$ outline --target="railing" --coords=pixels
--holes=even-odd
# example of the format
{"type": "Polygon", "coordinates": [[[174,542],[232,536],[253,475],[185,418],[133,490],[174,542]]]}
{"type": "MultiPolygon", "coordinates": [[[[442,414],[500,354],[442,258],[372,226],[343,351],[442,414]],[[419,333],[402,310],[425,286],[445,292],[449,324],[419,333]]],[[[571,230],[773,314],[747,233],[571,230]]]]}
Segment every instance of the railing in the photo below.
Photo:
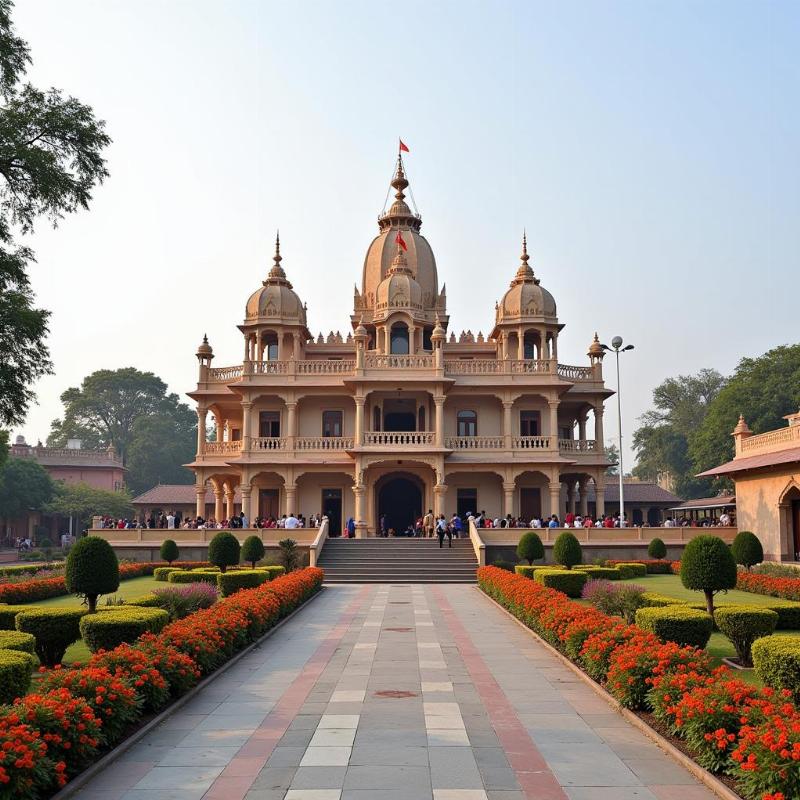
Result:
{"type": "Polygon", "coordinates": [[[325,359],[327,360],[296,361],[297,374],[303,375],[332,374],[351,374],[355,368],[355,361],[349,360],[325,359]]]}
{"type": "Polygon", "coordinates": [[[15,457],[30,458],[54,458],[77,459],[107,460],[113,463],[117,463],[122,467],[122,462],[114,450],[93,450],[73,448],[64,448],[41,446],[14,445],[11,452],[15,457]]]}
{"type": "Polygon", "coordinates": [[[559,377],[572,381],[590,381],[594,380],[594,375],[592,367],[566,365],[558,364],[557,369],[557,373],[559,377]]]}
{"type": "Polygon", "coordinates": [[[430,355],[383,355],[369,354],[365,356],[365,369],[432,369],[434,365],[434,358],[430,355]]]}
{"type": "Polygon", "coordinates": [[[408,446],[433,445],[435,438],[434,432],[366,432],[364,435],[364,444],[384,446],[388,445],[397,446],[408,446]]]}
{"type": "Polygon", "coordinates": [[[468,527],[469,537],[472,544],[479,567],[482,567],[486,565],[486,546],[481,537],[473,518],[471,516],[468,520],[468,527]]]}
{"type": "Polygon", "coordinates": [[[328,517],[324,516],[318,530],[318,534],[314,540],[309,546],[309,567],[316,567],[319,558],[328,536],[329,521],[328,517]]]}
{"type": "Polygon", "coordinates": [[[559,450],[567,452],[592,453],[598,452],[597,444],[596,440],[568,439],[559,439],[559,450]]]}
{"type": "Polygon", "coordinates": [[[550,449],[550,436],[518,436],[513,438],[512,445],[514,449],[550,449]]]}
{"type": "Polygon", "coordinates": [[[248,363],[247,375],[283,375],[288,374],[290,362],[286,361],[270,360],[265,361],[254,361],[248,363]]]}
{"type": "Polygon", "coordinates": [[[762,434],[752,436],[741,441],[741,450],[742,454],[757,451],[780,450],[787,446],[800,442],[800,425],[792,425],[785,428],[767,432],[762,434]]]}
{"type": "Polygon", "coordinates": [[[231,454],[239,453],[242,448],[242,440],[226,441],[205,442],[203,446],[203,454],[208,455],[231,454]]]}
{"type": "Polygon", "coordinates": [[[287,441],[285,437],[259,437],[251,439],[251,450],[286,450],[287,441]]]}
{"type": "Polygon", "coordinates": [[[354,439],[351,437],[298,437],[295,441],[296,450],[315,451],[319,450],[328,451],[342,451],[352,449],[354,445],[354,439]]]}
{"type": "Polygon", "coordinates": [[[504,448],[504,436],[457,436],[445,438],[445,447],[449,449],[458,450],[496,450],[504,448]]]}
{"type": "Polygon", "coordinates": [[[243,365],[214,368],[209,368],[208,373],[208,382],[218,383],[239,380],[243,374],[243,365]]]}
{"type": "Polygon", "coordinates": [[[457,359],[445,361],[445,373],[455,375],[496,375],[519,374],[554,374],[556,365],[555,360],[535,360],[531,359],[519,360],[487,359],[457,359]]]}

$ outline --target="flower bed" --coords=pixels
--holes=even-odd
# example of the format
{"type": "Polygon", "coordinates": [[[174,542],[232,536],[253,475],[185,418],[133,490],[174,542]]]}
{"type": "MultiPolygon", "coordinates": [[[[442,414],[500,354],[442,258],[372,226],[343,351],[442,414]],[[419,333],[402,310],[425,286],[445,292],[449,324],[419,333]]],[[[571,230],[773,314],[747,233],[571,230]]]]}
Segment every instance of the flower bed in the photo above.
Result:
{"type": "Polygon", "coordinates": [[[800,601],[800,578],[781,577],[749,572],[739,572],[737,580],[737,589],[780,598],[790,600],[800,601]]]}
{"type": "Polygon", "coordinates": [[[481,589],[600,683],[626,708],[652,712],[661,723],[684,741],[686,747],[705,768],[734,777],[740,794],[748,800],[786,800],[800,796],[800,710],[788,699],[790,692],[753,688],[733,678],[728,668],[713,668],[711,658],[703,650],[660,641],[656,636],[624,621],[567,599],[564,594],[493,566],[478,569],[478,581],[481,589]]]}
{"type": "MultiPolygon", "coordinates": [[[[22,604],[70,594],[66,588],[66,578],[62,575],[57,577],[43,578],[31,577],[28,581],[0,584],[0,604],[22,604]]],[[[144,576],[153,574],[154,569],[165,566],[164,562],[123,563],[119,565],[121,580],[144,576]]],[[[191,568],[199,566],[205,566],[205,562],[175,562],[177,567],[184,568],[191,568]]]]}
{"type": "Polygon", "coordinates": [[[146,634],[133,644],[124,644],[109,652],[99,651],[85,667],[45,669],[36,691],[16,700],[13,705],[0,706],[0,800],[34,800],[48,796],[102,751],[110,749],[145,712],[158,710],[172,697],[180,695],[235,654],[269,630],[276,622],[321,589],[323,571],[310,567],[281,577],[256,588],[242,590],[207,608],[166,626],[158,635],[146,634]]]}

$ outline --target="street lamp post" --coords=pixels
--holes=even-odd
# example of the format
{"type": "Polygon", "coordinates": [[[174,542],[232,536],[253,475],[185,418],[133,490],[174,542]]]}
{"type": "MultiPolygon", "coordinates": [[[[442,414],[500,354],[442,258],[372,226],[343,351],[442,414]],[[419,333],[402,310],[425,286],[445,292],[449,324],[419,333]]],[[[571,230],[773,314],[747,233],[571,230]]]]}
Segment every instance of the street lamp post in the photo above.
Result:
{"type": "Polygon", "coordinates": [[[618,408],[619,455],[619,478],[620,528],[625,525],[624,505],[623,466],[623,442],[621,408],[621,393],[619,359],[619,354],[634,349],[634,345],[629,344],[622,348],[623,340],[621,336],[615,336],[611,342],[611,348],[604,344],[600,346],[606,351],[614,351],[616,358],[617,392],[618,408]]]}

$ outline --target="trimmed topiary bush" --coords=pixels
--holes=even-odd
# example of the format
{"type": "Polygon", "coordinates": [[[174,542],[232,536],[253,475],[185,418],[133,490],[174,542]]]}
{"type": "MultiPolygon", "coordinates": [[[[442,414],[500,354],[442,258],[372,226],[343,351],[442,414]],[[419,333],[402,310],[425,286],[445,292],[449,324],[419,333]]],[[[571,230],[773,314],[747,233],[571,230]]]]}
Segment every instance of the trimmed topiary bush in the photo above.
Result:
{"type": "Polygon", "coordinates": [[[628,563],[618,563],[615,568],[619,571],[622,580],[632,579],[645,577],[647,574],[647,569],[645,565],[637,562],[632,562],[628,563]]]}
{"type": "Polygon", "coordinates": [[[16,629],[22,632],[32,634],[36,639],[35,652],[44,667],[52,667],[60,663],[67,648],[81,637],[79,620],[89,612],[82,607],[68,608],[42,608],[30,607],[25,611],[18,613],[16,617],[16,629]]]}
{"type": "Polygon", "coordinates": [[[168,576],[173,572],[178,571],[184,571],[177,567],[156,567],[153,571],[153,576],[156,581],[165,582],[168,580],[168,576]]]}
{"type": "Polygon", "coordinates": [[[35,661],[31,654],[17,650],[0,650],[0,704],[10,704],[17,698],[23,696],[27,693],[30,684],[32,671],[35,661]]]}
{"type": "Polygon", "coordinates": [[[227,573],[217,575],[217,588],[221,597],[226,597],[242,589],[255,588],[269,580],[269,575],[265,571],[255,570],[239,570],[227,573]]]}
{"type": "Polygon", "coordinates": [[[263,566],[257,567],[258,570],[262,570],[267,571],[270,576],[270,580],[274,580],[274,579],[283,575],[286,573],[285,567],[278,565],[267,565],[263,566]]]}
{"type": "Polygon", "coordinates": [[[31,605],[8,605],[0,604],[0,630],[16,630],[15,621],[16,615],[21,612],[31,610],[31,605]]]}
{"type": "Polygon", "coordinates": [[[565,531],[558,536],[554,544],[553,551],[553,558],[555,562],[568,570],[574,566],[582,562],[582,548],[577,538],[571,533],[565,531]]]}
{"type": "Polygon", "coordinates": [[[740,531],[734,539],[731,545],[731,552],[736,563],[742,565],[749,571],[753,566],[762,562],[764,554],[762,544],[756,535],[749,531],[740,531]]]}
{"type": "Polygon", "coordinates": [[[770,609],[751,606],[723,606],[717,608],[714,619],[718,628],[732,643],[736,651],[739,662],[744,666],[748,667],[752,666],[751,647],[755,640],[773,634],[778,621],[778,614],[770,609]]]}
{"type": "Polygon", "coordinates": [[[255,569],[256,562],[260,561],[265,556],[265,549],[264,544],[260,536],[252,535],[246,538],[242,546],[241,555],[242,561],[251,563],[251,568],[255,569]]]}
{"type": "Polygon", "coordinates": [[[208,553],[208,559],[211,564],[218,567],[222,573],[226,573],[227,567],[238,565],[240,560],[240,552],[241,548],[238,539],[231,533],[227,531],[220,531],[214,536],[209,544],[208,553]]]}
{"type": "Polygon", "coordinates": [[[709,535],[700,535],[689,541],[686,546],[681,560],[680,575],[684,587],[705,593],[707,612],[713,616],[714,612],[714,595],[719,592],[735,588],[737,579],[737,567],[730,549],[721,538],[709,535]]]}
{"type": "Polygon", "coordinates": [[[656,537],[651,540],[648,546],[648,556],[651,558],[660,560],[665,558],[667,553],[667,549],[665,544],[662,539],[656,537]]]}
{"type": "Polygon", "coordinates": [[[17,631],[3,630],[0,633],[0,650],[16,650],[34,655],[35,650],[35,637],[30,634],[17,631]]]}
{"type": "Polygon", "coordinates": [[[179,549],[176,543],[173,539],[167,539],[162,542],[160,549],[160,556],[161,560],[166,561],[171,565],[173,561],[177,560],[179,557],[179,549]]]}
{"type": "Polygon", "coordinates": [[[676,605],[689,605],[687,601],[652,592],[646,592],[642,595],[645,607],[664,607],[676,605]]]}
{"type": "Polygon", "coordinates": [[[123,604],[127,606],[144,607],[160,607],[158,595],[154,593],[147,594],[125,600],[123,604]]]}
{"type": "Polygon", "coordinates": [[[655,634],[663,641],[673,641],[681,646],[688,645],[704,648],[707,644],[713,630],[713,619],[708,613],[694,609],[682,604],[677,604],[672,606],[658,607],[647,607],[637,610],[635,616],[636,625],[655,634]]]}
{"type": "Polygon", "coordinates": [[[95,614],[88,614],[81,618],[79,626],[81,635],[88,648],[93,652],[100,650],[112,650],[120,644],[133,642],[146,632],[158,634],[170,620],[168,612],[160,608],[150,608],[130,606],[119,606],[101,610],[95,614]]]}
{"type": "Polygon", "coordinates": [[[615,567],[606,567],[590,565],[576,565],[573,569],[583,572],[593,579],[600,579],[614,581],[620,581],[622,576],[620,571],[615,567]]]}
{"type": "Polygon", "coordinates": [[[514,566],[514,570],[516,574],[532,579],[533,579],[537,570],[548,569],[548,567],[540,565],[523,565],[519,564],[514,566]]]}
{"type": "Polygon", "coordinates": [[[65,577],[67,590],[84,598],[90,613],[95,613],[98,596],[115,592],[119,587],[120,579],[118,559],[112,547],[105,539],[95,536],[88,536],[80,539],[70,550],[66,563],[65,577]]]}
{"type": "Polygon", "coordinates": [[[216,585],[216,578],[221,573],[214,571],[182,571],[178,570],[170,573],[168,577],[168,583],[180,583],[180,584],[204,582],[216,585]]]}
{"type": "Polygon", "coordinates": [[[587,581],[588,577],[585,572],[574,570],[550,569],[536,569],[533,580],[549,588],[555,589],[562,592],[572,598],[579,598],[584,585],[587,581]]]}
{"type": "Polygon", "coordinates": [[[751,653],[756,676],[767,685],[778,691],[786,689],[792,692],[795,702],[800,702],[800,636],[770,635],[756,640],[752,645],[751,653]]]}
{"type": "Polygon", "coordinates": [[[536,560],[543,559],[545,554],[543,544],[539,536],[533,531],[527,531],[520,539],[517,546],[516,552],[519,559],[524,560],[531,564],[536,560]]]}

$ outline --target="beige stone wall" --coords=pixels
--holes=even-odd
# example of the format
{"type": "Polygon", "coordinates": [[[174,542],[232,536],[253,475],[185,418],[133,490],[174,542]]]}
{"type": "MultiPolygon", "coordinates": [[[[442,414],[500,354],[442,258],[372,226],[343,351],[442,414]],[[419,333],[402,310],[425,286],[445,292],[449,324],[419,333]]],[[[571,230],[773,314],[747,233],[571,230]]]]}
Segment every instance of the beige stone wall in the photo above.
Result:
{"type": "Polygon", "coordinates": [[[782,509],[780,505],[783,495],[793,483],[800,487],[800,473],[793,464],[790,468],[772,471],[766,474],[740,475],[736,480],[736,516],[739,530],[750,530],[758,536],[762,543],[766,560],[792,560],[794,556],[791,539],[792,531],[789,509],[782,509]]]}
{"type": "Polygon", "coordinates": [[[324,489],[340,489],[342,494],[342,518],[341,523],[342,529],[349,516],[354,516],[354,496],[352,490],[352,480],[341,473],[320,473],[314,474],[306,473],[297,481],[297,512],[309,517],[310,515],[323,512],[322,493],[324,489]]]}
{"type": "Polygon", "coordinates": [[[353,437],[355,433],[355,406],[351,397],[332,395],[328,397],[303,397],[299,403],[298,426],[298,435],[302,437],[317,437],[322,436],[322,416],[324,411],[343,411],[343,437],[353,437]]]}
{"type": "Polygon", "coordinates": [[[447,510],[445,514],[449,517],[456,511],[458,488],[475,488],[477,492],[477,508],[471,510],[475,513],[484,510],[493,517],[498,516],[502,510],[503,502],[502,482],[500,476],[490,473],[475,472],[471,473],[462,472],[446,475],[446,481],[448,488],[446,504],[447,510]]]}
{"type": "Polygon", "coordinates": [[[477,430],[477,436],[498,436],[502,434],[502,405],[498,399],[487,396],[463,396],[448,397],[445,403],[444,418],[444,436],[457,436],[457,415],[459,411],[464,410],[476,411],[478,417],[477,430]]]}

